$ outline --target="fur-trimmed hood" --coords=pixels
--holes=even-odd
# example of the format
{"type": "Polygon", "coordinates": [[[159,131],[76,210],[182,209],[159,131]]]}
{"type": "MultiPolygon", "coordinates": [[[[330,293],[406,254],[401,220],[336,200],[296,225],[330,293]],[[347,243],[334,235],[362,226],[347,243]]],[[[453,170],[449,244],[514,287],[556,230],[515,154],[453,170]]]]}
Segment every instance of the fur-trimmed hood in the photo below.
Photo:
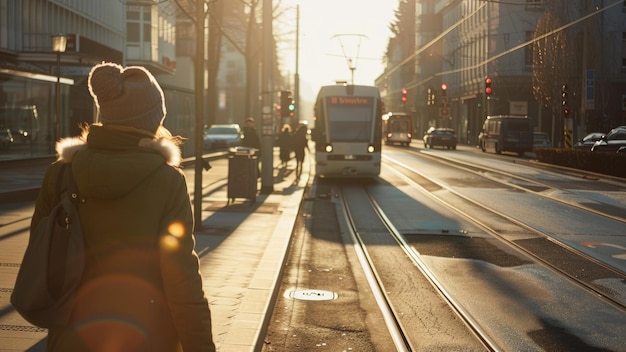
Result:
{"type": "MultiPolygon", "coordinates": [[[[181,152],[179,147],[173,142],[165,138],[158,139],[152,138],[140,138],[137,144],[138,148],[146,149],[155,151],[162,155],[168,164],[179,168],[181,161],[181,152]]],[[[58,156],[58,160],[64,163],[71,163],[76,152],[87,148],[87,140],[89,133],[88,131],[79,137],[71,137],[62,139],[56,144],[55,148],[58,156]]]]}
{"type": "MultiPolygon", "coordinates": [[[[100,199],[114,199],[122,197],[146,182],[154,174],[166,172],[162,169],[178,169],[180,162],[180,150],[174,142],[166,138],[148,138],[154,136],[133,128],[117,126],[91,126],[81,137],[62,139],[57,145],[57,152],[61,163],[72,163],[72,170],[79,190],[84,196],[100,199]]],[[[180,174],[180,169],[174,171],[180,174]]]]}

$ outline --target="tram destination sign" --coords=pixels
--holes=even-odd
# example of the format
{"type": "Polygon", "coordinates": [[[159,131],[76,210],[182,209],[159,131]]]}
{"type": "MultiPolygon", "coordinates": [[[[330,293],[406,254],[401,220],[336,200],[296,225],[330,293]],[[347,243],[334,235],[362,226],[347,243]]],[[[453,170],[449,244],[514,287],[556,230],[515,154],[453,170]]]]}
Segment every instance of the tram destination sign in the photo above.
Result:
{"type": "Polygon", "coordinates": [[[357,97],[335,96],[331,96],[327,98],[329,99],[330,104],[339,105],[371,105],[372,103],[372,97],[357,97]]]}

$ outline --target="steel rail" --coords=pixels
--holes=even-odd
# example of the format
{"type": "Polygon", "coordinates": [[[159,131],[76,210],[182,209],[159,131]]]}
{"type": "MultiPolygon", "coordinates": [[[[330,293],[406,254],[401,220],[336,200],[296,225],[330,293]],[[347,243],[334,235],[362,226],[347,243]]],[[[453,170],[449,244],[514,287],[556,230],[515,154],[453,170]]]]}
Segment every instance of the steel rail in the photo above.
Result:
{"type": "MultiPolygon", "coordinates": [[[[617,299],[612,297],[590,284],[578,278],[566,271],[554,265],[548,261],[529,250],[509,239],[477,218],[468,214],[457,207],[436,196],[417,183],[394,167],[386,165],[391,171],[410,185],[418,189],[427,196],[471,221],[491,235],[508,245],[526,254],[548,268],[559,274],[564,278],[576,285],[593,293],[599,298],[610,304],[620,310],[626,311],[626,302],[622,302],[617,299]]],[[[467,202],[500,217],[505,220],[513,224],[523,228],[544,238],[559,246],[569,252],[614,274],[615,276],[626,280],[626,275],[620,271],[613,267],[554,238],[545,233],[540,230],[474,200],[458,192],[444,184],[428,176],[401,162],[397,162],[396,165],[403,168],[432,182],[467,202]]]]}
{"type": "Polygon", "coordinates": [[[381,311],[387,328],[390,333],[397,351],[402,352],[414,350],[407,339],[398,320],[393,312],[389,298],[383,290],[380,278],[376,272],[372,260],[367,251],[361,237],[358,232],[352,215],[345,197],[341,193],[342,207],[340,207],[341,214],[348,225],[347,231],[352,241],[354,250],[360,263],[377,304],[381,311]]]}
{"type": "Polygon", "coordinates": [[[417,267],[458,316],[466,325],[474,335],[483,345],[488,351],[501,351],[502,349],[489,335],[474,318],[454,297],[437,278],[435,274],[431,271],[421,258],[419,252],[413,247],[409,245],[401,234],[393,225],[382,209],[369,192],[367,193],[370,203],[379,218],[394,239],[409,258],[417,267]]]}

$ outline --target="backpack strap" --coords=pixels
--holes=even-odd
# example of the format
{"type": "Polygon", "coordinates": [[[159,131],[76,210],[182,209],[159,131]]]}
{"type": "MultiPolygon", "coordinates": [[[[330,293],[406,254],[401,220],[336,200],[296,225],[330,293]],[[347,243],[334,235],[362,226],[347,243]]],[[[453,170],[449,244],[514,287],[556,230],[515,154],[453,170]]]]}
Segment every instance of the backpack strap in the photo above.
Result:
{"type": "Polygon", "coordinates": [[[69,164],[70,168],[68,175],[68,184],[67,182],[68,190],[68,194],[69,198],[72,202],[75,207],[78,208],[79,202],[79,194],[78,189],[75,182],[72,170],[71,169],[71,163],[69,164]]]}
{"type": "Polygon", "coordinates": [[[61,195],[63,191],[63,183],[65,171],[68,164],[63,163],[65,164],[62,164],[56,184],[56,189],[54,201],[53,206],[58,204],[60,203],[61,195]]]}

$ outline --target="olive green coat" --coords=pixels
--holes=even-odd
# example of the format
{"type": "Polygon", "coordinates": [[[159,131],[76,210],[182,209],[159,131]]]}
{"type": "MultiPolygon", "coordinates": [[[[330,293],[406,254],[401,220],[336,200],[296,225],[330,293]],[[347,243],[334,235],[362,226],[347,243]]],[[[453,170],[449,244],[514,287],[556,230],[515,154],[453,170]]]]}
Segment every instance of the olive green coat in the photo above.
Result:
{"type": "Polygon", "coordinates": [[[70,324],[49,329],[48,351],[214,351],[209,307],[203,291],[198,258],[194,251],[193,222],[190,200],[184,175],[178,168],[180,152],[177,146],[167,139],[157,140],[139,130],[126,127],[90,126],[89,133],[85,137],[62,140],[57,146],[60,157],[46,172],[30,228],[35,228],[39,220],[49,212],[53,206],[61,165],[69,162],[80,193],[79,213],[82,224],[87,254],[85,272],[82,283],[78,290],[70,324]]]}

